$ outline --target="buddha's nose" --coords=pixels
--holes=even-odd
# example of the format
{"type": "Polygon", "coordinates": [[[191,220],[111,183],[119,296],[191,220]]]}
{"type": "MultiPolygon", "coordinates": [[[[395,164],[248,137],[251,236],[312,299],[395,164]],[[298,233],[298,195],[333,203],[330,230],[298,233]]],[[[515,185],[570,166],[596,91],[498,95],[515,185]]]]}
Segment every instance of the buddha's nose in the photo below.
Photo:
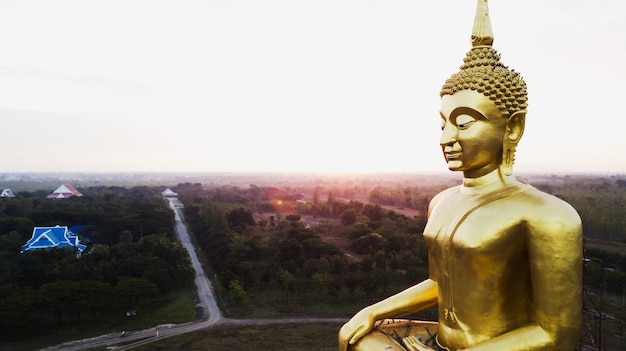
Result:
{"type": "Polygon", "coordinates": [[[451,123],[445,123],[447,124],[443,127],[441,136],[440,140],[440,144],[441,146],[450,145],[456,142],[457,141],[458,133],[458,129],[451,125],[451,123]]]}

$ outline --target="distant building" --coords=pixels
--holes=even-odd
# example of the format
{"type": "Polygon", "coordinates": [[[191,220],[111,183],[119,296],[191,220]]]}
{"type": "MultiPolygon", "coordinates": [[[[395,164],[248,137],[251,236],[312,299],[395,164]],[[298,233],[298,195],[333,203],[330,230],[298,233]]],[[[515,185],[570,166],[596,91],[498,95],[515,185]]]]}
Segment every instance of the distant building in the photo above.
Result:
{"type": "Polygon", "coordinates": [[[0,198],[12,198],[16,197],[10,189],[4,189],[0,194],[0,198]]]}
{"type": "Polygon", "coordinates": [[[81,244],[77,235],[68,230],[66,226],[58,226],[52,227],[34,227],[32,237],[28,240],[26,244],[21,247],[21,252],[40,249],[62,248],[67,247],[75,247],[78,251],[77,257],[86,249],[86,245],[81,244]]]}
{"type": "Polygon", "coordinates": [[[178,195],[178,194],[174,192],[169,188],[168,188],[162,192],[162,196],[165,197],[177,197],[178,195]]]}
{"type": "Polygon", "coordinates": [[[63,184],[57,188],[54,192],[47,196],[48,199],[61,199],[68,198],[74,196],[79,197],[83,196],[83,194],[77,191],[74,187],[69,184],[63,184]]]}

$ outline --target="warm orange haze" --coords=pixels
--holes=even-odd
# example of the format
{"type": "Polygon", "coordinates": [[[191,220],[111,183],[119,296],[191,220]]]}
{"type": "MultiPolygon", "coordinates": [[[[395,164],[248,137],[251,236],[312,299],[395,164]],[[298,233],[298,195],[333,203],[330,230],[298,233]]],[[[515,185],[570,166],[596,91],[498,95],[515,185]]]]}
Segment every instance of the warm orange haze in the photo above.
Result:
{"type": "MultiPolygon", "coordinates": [[[[471,29],[474,1],[466,0],[421,2],[398,0],[374,1],[333,0],[311,1],[116,1],[94,2],[75,0],[37,1],[3,1],[0,5],[0,81],[0,115],[3,133],[0,148],[11,151],[4,159],[1,171],[144,172],[148,171],[249,172],[442,172],[446,170],[437,146],[439,88],[447,73],[457,69],[467,40],[461,28],[471,29]]],[[[524,67],[523,74],[531,90],[527,132],[518,152],[518,172],[549,171],[618,173],[626,171],[626,155],[617,145],[626,126],[615,105],[626,93],[621,80],[626,51],[622,33],[626,33],[626,2],[619,0],[584,2],[531,0],[527,1],[498,1],[492,10],[502,56],[512,67],[524,67]],[[510,12],[531,20],[524,30],[506,24],[510,12]]]]}

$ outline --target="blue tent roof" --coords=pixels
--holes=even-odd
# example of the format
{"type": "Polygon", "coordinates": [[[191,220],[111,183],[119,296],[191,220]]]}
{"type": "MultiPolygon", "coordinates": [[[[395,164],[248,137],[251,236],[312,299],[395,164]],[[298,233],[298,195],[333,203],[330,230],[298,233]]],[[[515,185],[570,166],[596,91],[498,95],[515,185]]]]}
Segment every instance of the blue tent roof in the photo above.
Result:
{"type": "Polygon", "coordinates": [[[39,249],[61,248],[66,247],[76,247],[82,253],[86,248],[86,246],[81,244],[78,236],[73,233],[65,226],[57,226],[53,227],[34,227],[32,236],[22,248],[21,250],[24,251],[39,249]]]}

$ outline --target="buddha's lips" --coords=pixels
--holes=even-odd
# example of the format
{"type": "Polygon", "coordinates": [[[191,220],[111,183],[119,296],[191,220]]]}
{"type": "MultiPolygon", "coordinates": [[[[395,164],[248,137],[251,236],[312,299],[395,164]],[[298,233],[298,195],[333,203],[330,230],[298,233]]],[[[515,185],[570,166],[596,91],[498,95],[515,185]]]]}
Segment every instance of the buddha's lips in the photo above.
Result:
{"type": "Polygon", "coordinates": [[[462,152],[447,152],[446,151],[445,156],[447,160],[452,160],[460,158],[462,154],[462,152]]]}

